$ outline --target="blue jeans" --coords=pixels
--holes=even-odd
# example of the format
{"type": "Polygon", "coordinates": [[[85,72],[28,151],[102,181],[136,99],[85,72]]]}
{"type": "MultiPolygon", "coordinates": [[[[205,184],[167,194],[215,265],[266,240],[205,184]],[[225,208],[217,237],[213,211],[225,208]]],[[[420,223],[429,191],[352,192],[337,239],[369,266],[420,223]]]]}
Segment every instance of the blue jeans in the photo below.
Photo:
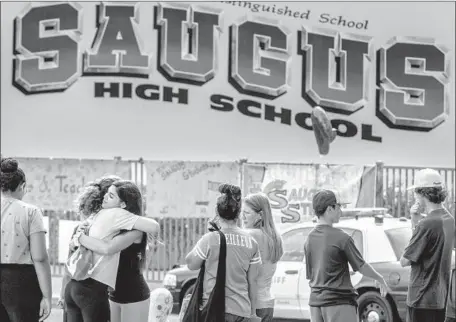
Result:
{"type": "Polygon", "coordinates": [[[10,264],[0,264],[0,321],[5,322],[35,322],[39,320],[40,303],[42,298],[42,294],[37,277],[35,269],[33,265],[10,264]]]}
{"type": "Polygon", "coordinates": [[[257,309],[256,312],[257,316],[260,317],[262,322],[272,322],[273,320],[273,318],[274,308],[260,308],[262,309],[257,309]]]}
{"type": "Polygon", "coordinates": [[[65,289],[65,294],[66,318],[68,322],[109,322],[110,318],[110,308],[108,298],[108,293],[107,286],[90,278],[80,281],[70,280],[65,289]]]}
{"type": "Polygon", "coordinates": [[[407,322],[440,322],[445,320],[445,310],[443,309],[422,309],[418,308],[408,307],[406,319],[407,322]]]}
{"type": "Polygon", "coordinates": [[[242,317],[235,315],[227,313],[225,313],[225,322],[249,322],[250,320],[250,318],[242,317]]]}

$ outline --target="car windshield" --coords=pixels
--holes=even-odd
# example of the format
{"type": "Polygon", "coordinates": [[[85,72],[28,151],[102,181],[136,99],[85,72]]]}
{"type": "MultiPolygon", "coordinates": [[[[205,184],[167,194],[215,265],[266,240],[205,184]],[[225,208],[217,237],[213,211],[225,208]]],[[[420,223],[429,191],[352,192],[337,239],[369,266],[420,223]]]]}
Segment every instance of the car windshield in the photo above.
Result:
{"type": "Polygon", "coordinates": [[[302,262],[304,259],[304,245],[307,238],[313,227],[308,227],[306,228],[295,229],[285,233],[282,236],[284,252],[280,260],[285,261],[302,262]]]}
{"type": "Polygon", "coordinates": [[[401,228],[397,228],[385,230],[385,234],[386,234],[391,244],[397,258],[398,261],[402,255],[412,236],[412,229],[408,227],[403,227],[401,228]]]}
{"type": "MultiPolygon", "coordinates": [[[[313,227],[305,227],[307,228],[294,229],[283,234],[282,236],[284,251],[281,261],[291,261],[302,262],[304,259],[304,246],[305,242],[313,227]]],[[[355,245],[362,254],[363,252],[363,242],[362,235],[361,231],[349,228],[341,228],[353,238],[355,245]]]]}
{"type": "Polygon", "coordinates": [[[363,237],[361,231],[355,229],[347,228],[340,228],[344,231],[349,235],[351,236],[355,244],[355,245],[361,254],[363,254],[363,237]]]}

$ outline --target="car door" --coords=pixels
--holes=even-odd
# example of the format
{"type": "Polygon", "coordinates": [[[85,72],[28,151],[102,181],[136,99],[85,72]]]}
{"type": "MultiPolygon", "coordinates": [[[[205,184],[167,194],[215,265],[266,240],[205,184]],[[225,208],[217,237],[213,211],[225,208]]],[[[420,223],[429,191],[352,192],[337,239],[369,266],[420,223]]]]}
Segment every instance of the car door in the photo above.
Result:
{"type": "MultiPolygon", "coordinates": [[[[384,233],[389,242],[389,244],[381,249],[382,253],[385,253],[384,248],[388,247],[390,248],[389,252],[392,253],[390,257],[389,265],[376,265],[375,262],[384,263],[387,261],[382,258],[380,260],[376,258],[372,261],[379,272],[384,276],[390,287],[394,297],[401,297],[405,300],[408,290],[411,266],[402,267],[400,264],[400,259],[412,236],[412,231],[411,227],[402,227],[397,228],[385,229],[384,233]]],[[[369,244],[369,249],[373,252],[378,252],[379,245],[373,242],[369,244]]]]}
{"type": "Polygon", "coordinates": [[[304,254],[304,244],[312,228],[313,227],[307,227],[303,228],[298,228],[287,232],[282,235],[284,253],[280,261],[278,262],[276,272],[273,278],[271,292],[275,298],[274,317],[278,318],[295,319],[301,319],[302,317],[298,293],[298,283],[301,270],[303,266],[304,254]]]}
{"type": "MultiPolygon", "coordinates": [[[[340,228],[345,231],[347,234],[351,236],[354,241],[355,245],[364,258],[366,258],[364,243],[363,234],[360,230],[350,228],[346,228],[342,227],[340,228]]],[[[362,280],[363,276],[362,274],[358,272],[354,272],[354,271],[349,263],[349,265],[351,282],[354,287],[362,280]]]]}
{"type": "Polygon", "coordinates": [[[309,299],[311,290],[310,288],[309,281],[307,278],[305,258],[303,258],[303,262],[300,268],[298,282],[298,299],[300,307],[301,315],[301,319],[310,320],[310,314],[309,299]]]}

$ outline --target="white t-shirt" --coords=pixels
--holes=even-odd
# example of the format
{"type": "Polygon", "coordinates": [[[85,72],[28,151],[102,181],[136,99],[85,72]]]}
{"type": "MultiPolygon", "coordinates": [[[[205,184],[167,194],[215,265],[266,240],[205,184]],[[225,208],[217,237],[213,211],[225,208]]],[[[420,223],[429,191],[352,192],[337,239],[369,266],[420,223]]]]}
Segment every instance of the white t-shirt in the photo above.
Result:
{"type": "MultiPolygon", "coordinates": [[[[113,208],[111,209],[104,209],[100,211],[94,216],[92,224],[89,231],[89,236],[99,239],[106,240],[110,240],[120,232],[120,230],[132,230],[139,217],[121,208],[113,208]]],[[[120,256],[120,252],[110,255],[102,255],[94,253],[93,262],[96,263],[101,259],[91,274],[92,278],[100,282],[109,286],[114,289],[115,287],[120,256]]]]}

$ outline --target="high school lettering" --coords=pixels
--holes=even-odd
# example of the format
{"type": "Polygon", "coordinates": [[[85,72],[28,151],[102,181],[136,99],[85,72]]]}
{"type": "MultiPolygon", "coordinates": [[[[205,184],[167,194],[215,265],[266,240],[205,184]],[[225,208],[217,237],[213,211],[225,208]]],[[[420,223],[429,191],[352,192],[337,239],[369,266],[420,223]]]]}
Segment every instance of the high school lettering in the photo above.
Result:
{"type": "MultiPolygon", "coordinates": [[[[303,59],[302,94],[303,99],[339,114],[353,114],[374,98],[368,83],[369,74],[378,69],[377,116],[390,127],[417,130],[430,130],[444,122],[449,112],[450,97],[449,80],[450,56],[447,51],[432,40],[407,37],[402,38],[394,37],[378,50],[376,58],[371,37],[351,34],[342,34],[334,30],[309,28],[304,25],[298,33],[299,53],[303,59]]],[[[151,70],[153,54],[144,52],[143,41],[147,36],[139,33],[139,4],[112,3],[100,5],[96,34],[92,46],[83,52],[81,48],[82,24],[82,11],[78,4],[70,3],[52,4],[44,3],[27,7],[15,20],[15,38],[14,83],[27,94],[67,89],[82,76],[113,74],[124,76],[147,77],[154,72],[151,70]]],[[[158,31],[159,42],[157,52],[159,56],[158,71],[172,82],[182,82],[200,85],[207,83],[217,76],[219,31],[229,29],[230,41],[229,48],[231,56],[228,63],[231,69],[230,82],[242,94],[271,98],[276,98],[286,93],[290,86],[292,63],[291,45],[293,34],[280,22],[266,21],[259,18],[242,19],[228,27],[222,24],[223,10],[194,4],[170,3],[156,4],[155,27],[158,31]],[[256,46],[239,46],[244,43],[254,43],[256,46]]]]}

